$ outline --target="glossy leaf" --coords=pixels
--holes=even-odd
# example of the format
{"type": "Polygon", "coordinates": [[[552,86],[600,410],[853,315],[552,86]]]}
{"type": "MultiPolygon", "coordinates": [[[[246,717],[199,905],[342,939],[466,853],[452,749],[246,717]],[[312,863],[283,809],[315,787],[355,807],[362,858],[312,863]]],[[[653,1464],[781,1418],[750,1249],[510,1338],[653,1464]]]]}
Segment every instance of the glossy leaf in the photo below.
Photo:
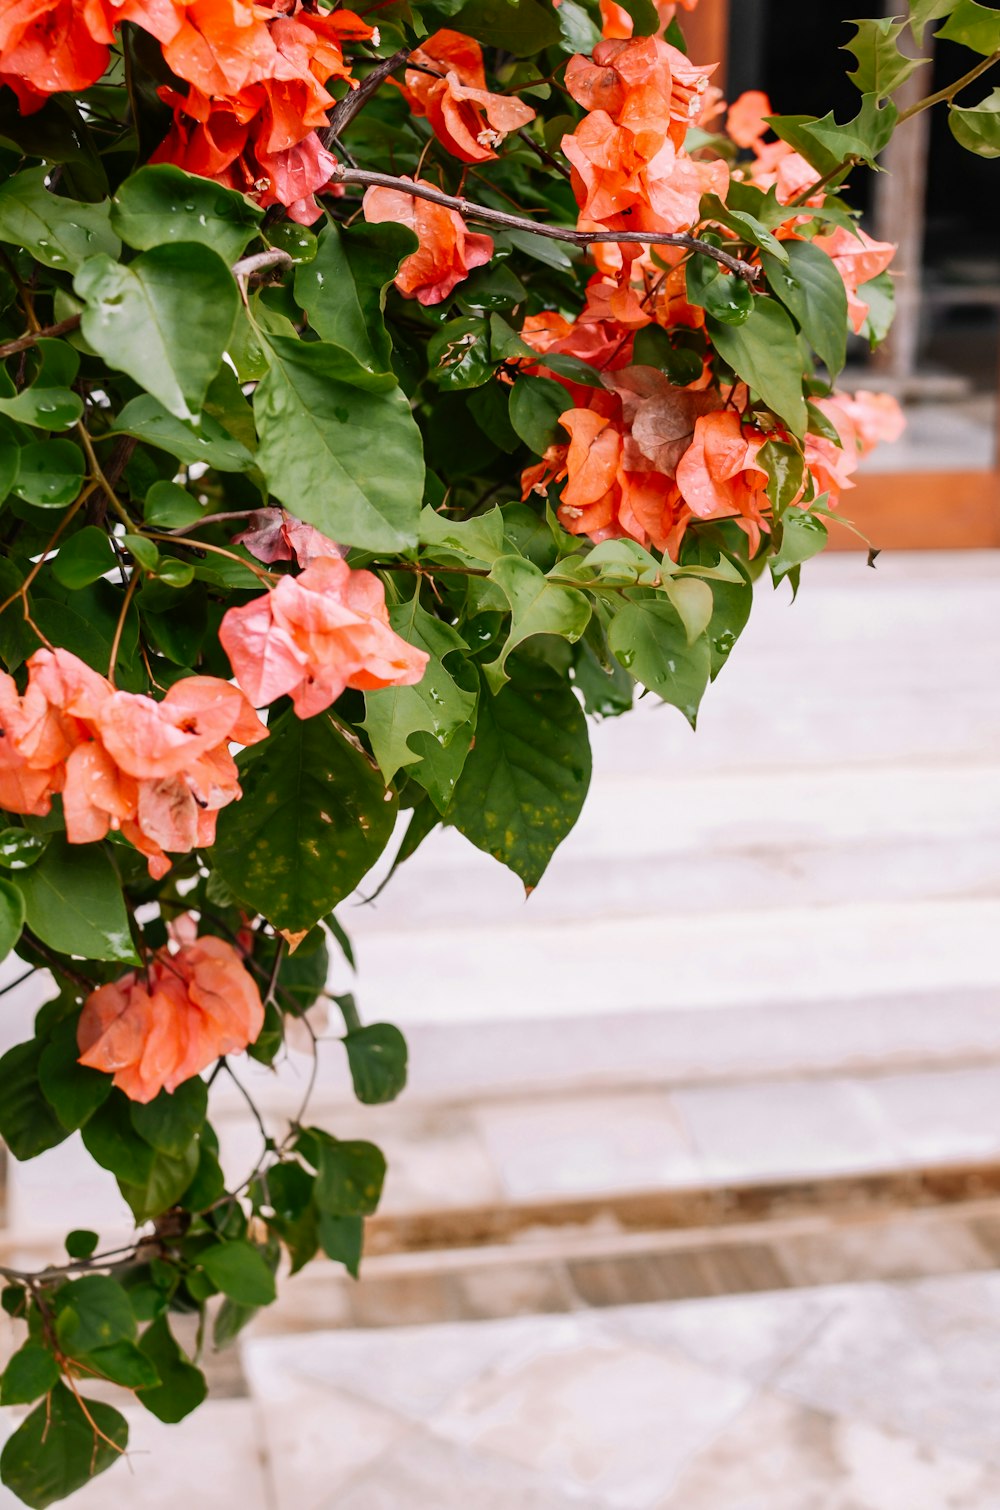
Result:
{"type": "Polygon", "coordinates": [[[25,903],[21,889],[12,881],[0,878],[0,960],[4,959],[18,942],[25,920],[25,903]]]}
{"type": "Polygon", "coordinates": [[[241,1305],[256,1306],[270,1304],[276,1297],[274,1277],[260,1250],[245,1239],[218,1243],[198,1253],[198,1262],[215,1286],[224,1294],[241,1305]]]}
{"type": "Polygon", "coordinates": [[[213,863],[234,894],[256,910],[263,911],[275,927],[298,932],[309,928],[352,891],[380,854],[392,830],[396,806],[379,775],[326,714],[303,722],[287,714],[276,726],[270,738],[242,764],[243,800],[221,813],[213,863]]]}
{"type": "Polygon", "coordinates": [[[354,1090],[358,1100],[365,1104],[379,1104],[394,1100],[406,1086],[408,1053],[405,1039],[399,1029],[388,1023],[377,1023],[350,1031],[344,1038],[354,1090]]]}
{"type": "Polygon", "coordinates": [[[533,563],[518,556],[503,556],[495,563],[489,579],[497,584],[510,606],[511,620],[509,632],[498,657],[482,667],[490,691],[497,693],[508,680],[507,661],[512,651],[537,634],[554,634],[572,644],[584,633],[591,616],[591,605],[584,591],[550,581],[533,563]]]}
{"type": "Polygon", "coordinates": [[[614,616],[608,634],[610,647],[618,659],[635,678],[651,691],[681,710],[693,728],[701,698],[708,684],[710,673],[710,656],[707,638],[703,636],[690,645],[683,621],[672,604],[658,596],[641,598],[625,604],[614,616]]]}
{"type": "Polygon", "coordinates": [[[52,839],[41,859],[18,878],[25,900],[28,926],[44,942],[61,953],[95,959],[138,964],[129,930],[129,925],[118,877],[104,849],[97,845],[70,846],[63,837],[52,839]]]}
{"type": "Polygon", "coordinates": [[[845,363],[848,320],[847,296],[843,279],[831,258],[820,248],[805,239],[787,243],[787,261],[781,264],[764,252],[761,257],[770,289],[792,315],[833,379],[838,376],[845,363]]]}
{"type": "Polygon", "coordinates": [[[374,550],[400,550],[414,546],[423,486],[422,442],[405,397],[393,379],[374,377],[335,346],[270,336],[268,340],[269,371],[254,393],[254,408],[260,439],[256,460],[277,499],[333,539],[374,550]]]}
{"type": "Polygon", "coordinates": [[[258,232],[264,213],[243,195],[167,163],[143,166],[123,182],[111,202],[110,216],[113,229],[131,247],[143,251],[176,242],[199,243],[210,248],[227,263],[235,262],[258,232]]]}
{"type": "Polygon", "coordinates": [[[936,37],[956,42],[984,56],[990,56],[1000,50],[1000,13],[997,9],[980,4],[975,0],[958,0],[958,4],[952,9],[943,25],[936,33],[936,37]]]}
{"type": "Polygon", "coordinates": [[[952,134],[961,146],[984,158],[1000,158],[1000,88],[996,88],[978,105],[963,109],[951,104],[948,119],[952,134]]]}
{"type": "Polygon", "coordinates": [[[212,249],[189,242],[154,247],[123,266],[104,256],[91,259],[76,275],[74,289],[85,302],[81,330],[89,345],[115,369],[127,373],[174,417],[186,421],[199,416],[209,387],[218,370],[240,307],[236,284],[222,258],[212,249]]]}
{"type": "Polygon", "coordinates": [[[739,326],[730,325],[708,318],[708,327],[713,344],[730,367],[799,435],[805,433],[806,413],[802,391],[803,363],[794,329],[784,309],[772,299],[758,298],[747,320],[739,326]]]}
{"type": "Polygon", "coordinates": [[[386,291],[404,257],[416,249],[417,242],[412,230],[392,223],[359,224],[349,229],[331,221],[320,234],[315,259],[295,272],[295,293],[312,327],[324,341],[344,349],[373,374],[391,371],[391,342],[383,320],[386,291]]]}
{"type": "Polygon", "coordinates": [[[111,228],[108,204],[85,204],[53,193],[46,186],[47,168],[39,167],[18,172],[0,186],[0,239],[16,247],[22,247],[47,267],[74,272],[89,258],[101,253],[117,259],[122,245],[111,228]]]}
{"type": "Polygon", "coordinates": [[[447,818],[471,842],[515,872],[530,891],[540,880],[555,850],[577,821],[589,785],[591,761],[585,718],[576,698],[565,682],[542,667],[525,664],[510,667],[511,680],[497,695],[482,695],[475,743],[460,777],[447,818]]]}
{"type": "Polygon", "coordinates": [[[84,1399],[89,1420],[77,1398],[60,1382],[43,1403],[36,1407],[7,1440],[0,1458],[0,1478],[32,1510],[40,1510],[72,1493],[117,1461],[124,1453],[128,1438],[128,1424],[113,1406],[91,1398],[84,1399]]]}

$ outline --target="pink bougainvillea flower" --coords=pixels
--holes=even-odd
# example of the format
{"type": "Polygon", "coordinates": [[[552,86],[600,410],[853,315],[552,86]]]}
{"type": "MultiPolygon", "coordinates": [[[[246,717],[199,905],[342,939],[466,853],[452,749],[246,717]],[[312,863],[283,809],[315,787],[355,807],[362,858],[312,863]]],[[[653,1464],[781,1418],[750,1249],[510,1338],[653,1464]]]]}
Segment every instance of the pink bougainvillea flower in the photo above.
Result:
{"type": "Polygon", "coordinates": [[[830,235],[814,237],[814,243],[831,257],[844,282],[848,297],[849,318],[856,333],[862,330],[870,307],[858,294],[858,288],[887,269],[896,251],[895,244],[876,241],[860,228],[853,232],[839,225],[830,235]]]}
{"type": "Polygon", "coordinates": [[[255,558],[267,564],[295,559],[300,567],[307,567],[316,557],[342,554],[340,547],[315,528],[278,507],[266,507],[252,513],[248,528],[234,537],[234,543],[242,543],[255,558]]]}
{"type": "Polygon", "coordinates": [[[412,54],[400,87],[414,115],[427,118],[438,140],[454,156],[467,163],[492,160],[505,136],[529,124],[536,112],[515,97],[496,94],[487,90],[480,44],[464,34],[444,29],[427,38],[412,54]]]}
{"type": "Polygon", "coordinates": [[[248,746],[266,737],[267,731],[240,689],[218,678],[193,676],[174,683],[162,701],[119,690],[66,649],[38,650],[28,661],[29,683],[22,698],[9,677],[0,683],[0,785],[8,810],[45,815],[54,793],[61,793],[68,842],[75,844],[98,841],[116,829],[148,858],[151,874],[159,878],[171,868],[168,852],[186,852],[213,842],[217,811],[241,795],[230,743],[248,746]]]}
{"type": "Polygon", "coordinates": [[[838,405],[848,416],[853,424],[858,447],[862,456],[869,454],[879,443],[890,443],[899,439],[906,427],[906,419],[900,404],[890,393],[858,390],[853,395],[837,392],[835,396],[838,405]]]}
{"type": "MultiPolygon", "coordinates": [[[[393,221],[407,226],[415,232],[420,242],[418,249],[405,258],[395,280],[396,287],[407,297],[415,298],[424,305],[440,304],[473,269],[488,262],[492,256],[494,244],[491,237],[467,231],[463,221],[455,211],[395,190],[374,187],[367,190],[363,202],[365,219],[370,223],[393,221]]],[[[435,187],[417,179],[427,187],[435,187]]]]}
{"type": "Polygon", "coordinates": [[[76,1031],[81,1064],[114,1075],[114,1085],[133,1101],[147,1103],[163,1090],[171,1092],[225,1054],[240,1052],[256,1040],[263,1024],[264,1010],[256,983],[232,945],[211,935],[186,944],[173,953],[167,947],[158,951],[143,974],[133,972],[92,992],[85,1002],[76,1031]]]}
{"type": "Polygon", "coordinates": [[[257,707],[282,695],[291,695],[297,716],[307,718],[328,708],[347,687],[362,690],[419,683],[429,658],[426,653],[408,644],[390,626],[382,584],[372,572],[351,569],[340,556],[318,558],[297,577],[284,577],[271,592],[242,606],[228,609],[220,628],[220,640],[232,664],[238,683],[257,707]]]}

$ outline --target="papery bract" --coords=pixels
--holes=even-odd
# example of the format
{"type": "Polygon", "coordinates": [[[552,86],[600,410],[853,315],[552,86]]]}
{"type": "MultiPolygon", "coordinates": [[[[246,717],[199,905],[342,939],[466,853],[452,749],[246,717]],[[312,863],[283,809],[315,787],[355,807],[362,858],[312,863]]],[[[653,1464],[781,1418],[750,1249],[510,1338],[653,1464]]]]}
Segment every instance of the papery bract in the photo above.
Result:
{"type": "Polygon", "coordinates": [[[505,136],[529,124],[536,112],[517,98],[487,91],[481,49],[476,40],[448,29],[437,31],[412,52],[402,91],[415,116],[426,116],[438,140],[452,155],[467,163],[493,160],[505,136]]]}
{"type": "MultiPolygon", "coordinates": [[[[365,219],[370,223],[393,221],[407,226],[414,231],[420,242],[418,249],[403,260],[395,281],[396,286],[405,297],[415,298],[423,305],[438,304],[447,298],[471,270],[488,262],[493,254],[494,244],[491,237],[468,231],[459,215],[453,210],[396,190],[374,187],[367,189],[363,202],[365,219]]],[[[417,183],[433,186],[418,178],[417,183]]]]}
{"type": "Polygon", "coordinates": [[[228,609],[220,628],[220,638],[241,687],[257,706],[283,695],[291,695],[296,713],[304,719],[324,710],[348,687],[366,691],[392,685],[414,685],[422,676],[429,656],[406,642],[390,627],[382,583],[370,572],[351,569],[341,557],[319,557],[297,577],[284,577],[271,592],[240,607],[228,609]]]}
{"type": "Polygon", "coordinates": [[[133,1101],[146,1104],[163,1090],[171,1092],[224,1055],[240,1052],[259,1037],[265,1013],[258,988],[237,951],[223,939],[207,935],[172,952],[167,947],[156,952],[143,973],[132,972],[95,990],[87,998],[78,1023],[77,1038],[81,1064],[113,1075],[114,1085],[133,1101]]]}

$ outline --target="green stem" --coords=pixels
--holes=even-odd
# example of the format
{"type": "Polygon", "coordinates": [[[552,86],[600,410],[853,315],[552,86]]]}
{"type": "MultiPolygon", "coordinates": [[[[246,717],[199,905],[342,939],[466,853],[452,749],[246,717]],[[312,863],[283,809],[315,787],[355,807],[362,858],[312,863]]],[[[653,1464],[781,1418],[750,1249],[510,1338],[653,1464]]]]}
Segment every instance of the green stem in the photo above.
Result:
{"type": "Polygon", "coordinates": [[[1000,61],[1000,51],[997,51],[982,61],[951,85],[919,100],[900,114],[897,121],[897,127],[908,119],[941,102],[950,102],[963,89],[1000,61]]]}

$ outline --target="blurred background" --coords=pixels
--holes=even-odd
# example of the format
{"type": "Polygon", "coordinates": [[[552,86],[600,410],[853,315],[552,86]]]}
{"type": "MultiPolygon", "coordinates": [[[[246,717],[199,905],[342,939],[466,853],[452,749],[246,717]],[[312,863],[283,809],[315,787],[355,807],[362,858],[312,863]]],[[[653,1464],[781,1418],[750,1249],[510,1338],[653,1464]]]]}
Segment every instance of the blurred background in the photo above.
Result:
{"type": "MultiPolygon", "coordinates": [[[[894,175],[856,175],[869,231],[900,243],[897,332],[876,362],[858,346],[844,384],[894,391],[911,418],[907,436],[871,461],[841,508],[883,550],[873,571],[847,530],[832,531],[837,550],[806,566],[799,603],[761,583],[752,620],[692,734],[677,711],[647,701],[630,717],[594,727],[595,778],[582,820],[527,903],[516,880],[451,832],[432,836],[373,904],[357,898],[340,910],[359,964],[333,983],[355,991],[364,1020],[397,1022],[411,1043],[410,1086],[395,1106],[359,1108],[335,1042],[325,1047],[311,1116],[341,1136],[379,1141],[391,1168],[359,1281],[314,1262],[227,1352],[209,1355],[212,1401],[178,1428],[134,1410],[132,1459],[68,1502],[85,1510],[189,1505],[209,1510],[689,1510],[996,1510],[1000,1497],[1000,699],[1000,485],[996,439],[1000,268],[995,235],[967,207],[996,186],[995,166],[957,151],[942,121],[914,120],[892,145],[894,175]]],[[[778,110],[854,112],[836,52],[855,4],[704,0],[687,22],[693,56],[723,58],[726,95],[763,86],[778,110]]],[[[75,1139],[28,1165],[7,1164],[1,1242],[5,1262],[45,1262],[70,1226],[101,1227],[103,1245],[129,1227],[112,1178],[94,1169],[75,1139]]],[[[228,1170],[239,1179],[255,1163],[260,1134],[230,1084],[216,1082],[212,1106],[228,1170]]],[[[245,1077],[275,1128],[297,1109],[310,1065],[292,1053],[275,1076],[254,1066],[245,1077]]],[[[37,998],[4,997],[0,1048],[22,1038],[37,998]]],[[[956,72],[944,46],[914,78],[920,95],[956,72]]]]}

